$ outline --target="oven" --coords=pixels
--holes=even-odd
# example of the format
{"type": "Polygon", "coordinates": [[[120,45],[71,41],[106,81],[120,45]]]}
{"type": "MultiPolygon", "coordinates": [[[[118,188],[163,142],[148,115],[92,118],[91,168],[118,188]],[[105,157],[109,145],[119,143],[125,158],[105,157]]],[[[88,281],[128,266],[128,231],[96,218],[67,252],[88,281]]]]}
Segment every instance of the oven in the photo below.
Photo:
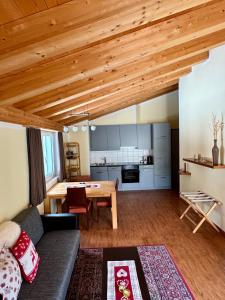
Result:
{"type": "Polygon", "coordinates": [[[122,167],[122,183],[139,183],[139,165],[125,165],[123,166],[122,167]]]}

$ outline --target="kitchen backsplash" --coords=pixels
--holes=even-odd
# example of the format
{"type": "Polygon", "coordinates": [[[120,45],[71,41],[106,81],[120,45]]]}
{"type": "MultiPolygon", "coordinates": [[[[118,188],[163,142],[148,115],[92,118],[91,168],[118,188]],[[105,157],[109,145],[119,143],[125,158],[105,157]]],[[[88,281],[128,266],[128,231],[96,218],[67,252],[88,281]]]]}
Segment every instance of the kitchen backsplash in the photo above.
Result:
{"type": "Polygon", "coordinates": [[[103,151],[91,151],[90,154],[90,163],[92,164],[99,163],[103,163],[104,161],[104,157],[106,157],[106,162],[108,163],[127,162],[138,162],[138,163],[142,160],[144,155],[145,156],[151,154],[151,150],[145,149],[147,150],[142,150],[136,149],[132,147],[124,147],[119,150],[103,151]]]}

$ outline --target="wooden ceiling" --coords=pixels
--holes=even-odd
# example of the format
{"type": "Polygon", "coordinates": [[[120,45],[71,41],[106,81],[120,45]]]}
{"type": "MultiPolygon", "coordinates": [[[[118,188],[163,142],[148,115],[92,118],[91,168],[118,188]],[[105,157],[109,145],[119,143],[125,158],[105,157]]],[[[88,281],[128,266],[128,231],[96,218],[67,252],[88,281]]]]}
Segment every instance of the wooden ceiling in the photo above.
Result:
{"type": "Polygon", "coordinates": [[[70,125],[86,119],[92,120],[98,117],[178,89],[177,85],[180,77],[189,73],[193,65],[206,60],[210,49],[225,43],[225,0],[114,0],[110,1],[106,0],[0,0],[0,120],[18,123],[28,126],[42,127],[61,130],[63,125],[70,125]]]}

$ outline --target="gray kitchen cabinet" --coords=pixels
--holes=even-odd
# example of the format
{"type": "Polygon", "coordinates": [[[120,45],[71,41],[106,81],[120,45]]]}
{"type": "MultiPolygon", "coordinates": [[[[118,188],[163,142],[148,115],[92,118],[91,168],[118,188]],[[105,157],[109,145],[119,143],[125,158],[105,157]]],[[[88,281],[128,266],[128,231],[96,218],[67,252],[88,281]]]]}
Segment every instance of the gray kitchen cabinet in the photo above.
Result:
{"type": "Polygon", "coordinates": [[[157,123],[153,124],[153,131],[154,139],[161,138],[168,138],[170,137],[170,133],[171,129],[169,123],[157,123]]]}
{"type": "Polygon", "coordinates": [[[120,129],[119,125],[109,125],[107,126],[106,127],[107,139],[108,147],[107,145],[108,150],[119,150],[120,148],[120,129]]]}
{"type": "Polygon", "coordinates": [[[156,175],[158,176],[154,176],[154,185],[156,189],[166,189],[170,188],[171,184],[171,176],[160,176],[156,175]]]}
{"type": "Polygon", "coordinates": [[[122,183],[121,168],[122,170],[121,166],[111,166],[113,167],[108,167],[108,179],[111,181],[116,181],[118,177],[119,181],[119,184],[118,189],[121,190],[122,188],[122,183]]]}
{"type": "Polygon", "coordinates": [[[138,143],[137,142],[137,126],[134,124],[130,125],[120,125],[120,131],[121,147],[137,147],[138,143]]]}
{"type": "Polygon", "coordinates": [[[142,190],[149,189],[153,189],[154,187],[154,167],[152,166],[141,166],[139,167],[140,173],[140,189],[144,189],[142,190]]]}
{"type": "Polygon", "coordinates": [[[95,181],[107,181],[108,179],[108,172],[107,167],[92,167],[90,168],[91,172],[91,179],[95,181]]]}
{"type": "Polygon", "coordinates": [[[137,127],[137,133],[138,145],[138,149],[150,149],[152,148],[151,141],[151,124],[138,124],[137,127]]]}
{"type": "Polygon", "coordinates": [[[94,131],[89,130],[90,134],[90,150],[93,151],[101,151],[108,150],[108,145],[107,130],[107,126],[96,126],[96,130],[94,131]]]}
{"type": "Polygon", "coordinates": [[[156,189],[167,189],[171,188],[171,140],[170,127],[168,123],[160,123],[158,124],[153,124],[153,138],[154,160],[154,184],[156,189]]]}

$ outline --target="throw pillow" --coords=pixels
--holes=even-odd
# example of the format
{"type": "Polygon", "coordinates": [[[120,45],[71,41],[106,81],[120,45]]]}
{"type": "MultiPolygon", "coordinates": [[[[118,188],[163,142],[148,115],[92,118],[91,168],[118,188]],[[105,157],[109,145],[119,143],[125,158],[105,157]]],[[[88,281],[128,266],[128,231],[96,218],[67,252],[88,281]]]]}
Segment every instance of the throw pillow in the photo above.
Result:
{"type": "Polygon", "coordinates": [[[2,250],[0,250],[0,297],[1,299],[1,295],[3,300],[16,300],[21,286],[22,280],[22,279],[19,266],[15,258],[9,250],[8,248],[2,248],[2,250]]]}
{"type": "Polygon", "coordinates": [[[8,248],[12,248],[18,239],[21,233],[21,229],[19,225],[16,223],[12,221],[7,221],[0,224],[0,249],[4,247],[5,246],[8,248]]]}
{"type": "Polygon", "coordinates": [[[20,266],[22,274],[24,278],[27,282],[32,283],[36,276],[40,259],[33,243],[25,231],[22,231],[22,232],[18,240],[15,245],[10,249],[17,260],[20,266]]]}

